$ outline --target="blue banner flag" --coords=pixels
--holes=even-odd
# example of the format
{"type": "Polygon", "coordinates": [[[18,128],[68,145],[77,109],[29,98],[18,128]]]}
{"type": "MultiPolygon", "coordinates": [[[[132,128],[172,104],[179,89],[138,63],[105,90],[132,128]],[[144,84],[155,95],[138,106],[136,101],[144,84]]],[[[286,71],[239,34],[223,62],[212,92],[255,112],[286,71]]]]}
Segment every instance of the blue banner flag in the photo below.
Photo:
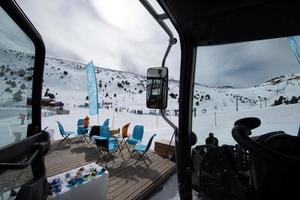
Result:
{"type": "Polygon", "coordinates": [[[291,36],[287,38],[292,49],[294,54],[296,57],[299,64],[300,64],[300,53],[296,39],[294,36],[291,36]]]}
{"type": "Polygon", "coordinates": [[[94,67],[92,60],[90,63],[86,65],[85,69],[87,73],[88,90],[89,104],[89,113],[90,115],[94,115],[98,114],[98,97],[97,82],[94,67]]]}

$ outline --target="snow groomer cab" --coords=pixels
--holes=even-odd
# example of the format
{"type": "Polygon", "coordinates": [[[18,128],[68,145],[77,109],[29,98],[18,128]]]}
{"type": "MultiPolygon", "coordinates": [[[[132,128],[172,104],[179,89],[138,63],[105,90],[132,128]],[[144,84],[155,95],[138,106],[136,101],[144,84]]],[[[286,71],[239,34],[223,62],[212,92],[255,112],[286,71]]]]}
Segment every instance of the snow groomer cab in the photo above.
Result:
{"type": "MultiPolygon", "coordinates": [[[[162,66],[148,69],[147,74],[147,104],[149,108],[160,109],[163,117],[174,129],[179,197],[187,200],[195,198],[218,200],[240,199],[247,200],[276,199],[298,199],[298,185],[300,181],[300,141],[298,137],[300,117],[300,57],[298,48],[300,29],[300,3],[288,0],[279,0],[241,1],[231,0],[224,2],[196,0],[189,1],[171,0],[156,0],[165,13],[157,13],[147,0],[140,0],[147,10],[162,27],[170,38],[166,53],[162,58],[162,66]],[[176,44],[181,46],[180,82],[180,89],[178,98],[179,106],[178,128],[165,115],[168,99],[168,71],[173,70],[164,65],[171,47],[176,44]],[[169,19],[179,35],[177,41],[164,21],[169,19]]],[[[11,190],[11,195],[20,200],[47,199],[47,182],[45,170],[44,157],[50,147],[49,137],[41,129],[41,110],[40,103],[42,94],[43,72],[45,57],[45,46],[38,32],[13,0],[0,0],[0,45],[2,57],[12,64],[0,66],[1,93],[0,106],[0,177],[9,177],[11,185],[6,185],[5,190],[11,190]],[[4,80],[7,74],[21,76],[23,82],[17,83],[19,87],[11,80],[4,80]],[[31,177],[22,177],[19,170],[27,170],[31,177]],[[18,57],[26,57],[26,63],[20,63],[18,57]],[[16,56],[6,57],[8,51],[16,56]],[[7,131],[14,133],[8,138],[7,131]],[[19,192],[12,189],[19,188],[19,192]]]]}
{"type": "MultiPolygon", "coordinates": [[[[299,116],[300,110],[299,98],[300,90],[300,58],[298,46],[300,39],[300,24],[299,2],[289,1],[228,1],[224,2],[210,1],[199,1],[157,0],[165,13],[159,13],[141,0],[147,9],[170,36],[170,46],[174,41],[162,23],[166,20],[170,20],[178,33],[181,50],[179,106],[178,128],[174,127],[175,132],[178,187],[181,199],[190,199],[194,198],[220,200],[243,199],[247,200],[278,199],[294,199],[299,197],[297,184],[300,180],[299,166],[300,162],[299,116]]],[[[167,105],[168,91],[167,78],[167,69],[163,63],[161,68],[150,68],[148,72],[147,93],[147,107],[161,109],[162,116],[167,105]]]]}

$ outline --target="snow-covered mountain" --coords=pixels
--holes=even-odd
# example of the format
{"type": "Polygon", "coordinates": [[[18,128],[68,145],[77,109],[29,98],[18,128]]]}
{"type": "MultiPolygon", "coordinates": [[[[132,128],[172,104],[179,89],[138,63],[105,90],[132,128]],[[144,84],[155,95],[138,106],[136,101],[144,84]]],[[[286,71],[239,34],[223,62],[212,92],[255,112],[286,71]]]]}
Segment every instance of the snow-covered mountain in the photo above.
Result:
{"type": "Polygon", "coordinates": [[[26,88],[32,88],[32,77],[34,62],[34,58],[32,54],[31,54],[9,50],[0,49],[0,83],[1,81],[0,90],[0,105],[8,105],[14,102],[15,104],[22,103],[24,106],[24,102],[26,102],[26,96],[31,96],[31,94],[26,94],[26,88]]]}
{"type": "MultiPolygon", "coordinates": [[[[117,108],[123,107],[130,110],[135,109],[145,109],[146,101],[146,95],[145,91],[146,87],[146,76],[129,72],[118,71],[97,67],[95,67],[97,81],[98,83],[99,101],[101,105],[103,102],[112,103],[113,108],[119,107],[117,108]]],[[[87,96],[87,77],[84,64],[53,58],[47,58],[45,66],[43,90],[45,93],[48,88],[49,92],[55,95],[57,101],[63,101],[68,106],[80,106],[88,103],[87,96]]],[[[169,100],[170,109],[178,109],[178,81],[170,81],[169,87],[171,93],[177,94],[177,97],[169,100]]]]}
{"type": "Polygon", "coordinates": [[[202,112],[218,110],[218,111],[222,111],[240,109],[251,109],[256,107],[258,108],[262,107],[275,106],[283,104],[291,104],[300,102],[300,74],[289,74],[291,75],[282,76],[273,78],[260,85],[248,88],[233,88],[229,86],[215,88],[201,85],[196,85],[194,93],[194,106],[200,108],[202,112]]]}
{"type": "MultiPolygon", "coordinates": [[[[271,79],[259,85],[249,88],[234,88],[229,86],[219,87],[211,87],[199,84],[195,84],[194,93],[194,108],[202,113],[218,111],[235,110],[238,104],[238,109],[249,109],[281,104],[296,103],[300,102],[300,74],[291,74],[278,77],[270,77],[271,79]]],[[[47,90],[56,97],[56,101],[62,101],[68,107],[74,107],[83,106],[88,103],[87,96],[87,77],[84,68],[85,64],[60,59],[47,57],[45,64],[43,90],[43,95],[47,90]]],[[[143,109],[146,113],[148,110],[145,106],[145,98],[146,76],[129,72],[125,72],[96,67],[96,78],[97,78],[100,103],[106,102],[111,104],[113,108],[122,107],[129,110],[136,109],[143,109]]],[[[23,89],[31,86],[26,84],[31,77],[33,62],[33,57],[28,54],[7,50],[0,50],[0,80],[2,83],[0,89],[1,96],[6,95],[10,95],[12,99],[17,95],[22,96],[23,89]],[[8,81],[6,77],[7,73],[13,74],[8,81]],[[21,70],[26,68],[27,70],[21,70]]],[[[179,81],[169,80],[169,93],[168,110],[178,109],[179,81]]],[[[6,102],[0,101],[2,104],[6,102]]]]}

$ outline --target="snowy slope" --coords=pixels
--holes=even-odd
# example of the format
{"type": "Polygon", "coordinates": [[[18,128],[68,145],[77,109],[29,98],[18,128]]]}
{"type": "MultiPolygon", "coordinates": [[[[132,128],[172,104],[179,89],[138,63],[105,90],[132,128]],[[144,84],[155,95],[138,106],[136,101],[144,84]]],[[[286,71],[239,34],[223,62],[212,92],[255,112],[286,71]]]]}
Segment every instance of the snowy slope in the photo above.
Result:
{"type": "MultiPolygon", "coordinates": [[[[44,77],[44,86],[43,84],[44,93],[48,87],[50,92],[51,93],[55,94],[57,101],[63,101],[68,107],[83,105],[89,101],[86,100],[87,92],[86,73],[84,69],[85,65],[83,64],[52,58],[47,58],[46,61],[44,77]]],[[[135,73],[117,71],[96,67],[96,77],[98,82],[99,100],[100,104],[103,101],[108,102],[112,102],[113,107],[122,107],[130,109],[145,109],[146,100],[145,97],[146,77],[135,73]]],[[[173,81],[169,84],[170,92],[178,92],[178,82],[173,81]]],[[[178,99],[170,99],[169,103],[170,109],[174,109],[178,108],[178,99]]]]}
{"type": "Polygon", "coordinates": [[[194,107],[199,108],[204,114],[206,110],[207,111],[227,111],[236,110],[236,104],[238,104],[238,110],[255,109],[264,107],[268,107],[274,105],[275,100],[277,100],[282,96],[287,102],[286,104],[290,103],[293,97],[297,99],[298,102],[300,102],[300,74],[290,74],[292,75],[281,76],[261,84],[261,85],[249,88],[232,88],[228,87],[220,88],[214,88],[196,84],[194,94],[194,107]]]}
{"type": "MultiPolygon", "coordinates": [[[[294,95],[297,99],[300,94],[300,74],[292,74],[284,76],[275,81],[269,81],[258,86],[240,89],[228,87],[218,88],[210,87],[199,84],[195,84],[194,101],[194,107],[204,112],[215,111],[232,110],[236,109],[236,95],[239,95],[238,100],[239,109],[250,109],[259,107],[269,106],[273,104],[281,95],[290,101],[294,95]]],[[[142,109],[147,110],[145,107],[145,96],[146,76],[138,74],[111,70],[97,67],[96,74],[99,86],[99,93],[100,103],[103,101],[113,103],[113,107],[125,107],[131,109],[142,109]],[[123,87],[118,87],[119,83],[123,87]]],[[[85,99],[87,95],[86,74],[84,70],[84,64],[77,63],[53,58],[47,58],[44,79],[44,89],[49,88],[51,92],[56,94],[57,100],[62,101],[68,106],[77,106],[89,102],[85,99]]],[[[178,104],[179,82],[171,80],[169,83],[169,92],[168,109],[173,110],[178,108],[178,104]]]]}
{"type": "Polygon", "coordinates": [[[26,100],[25,96],[31,95],[29,94],[25,94],[27,88],[32,88],[31,82],[32,78],[33,68],[34,57],[30,54],[8,50],[0,49],[0,83],[1,81],[0,90],[0,105],[7,105],[11,103],[12,99],[14,99],[16,104],[20,103],[25,104],[26,100]]]}
{"type": "MultiPolygon", "coordinates": [[[[236,102],[239,110],[252,109],[271,106],[281,95],[284,101],[290,101],[294,95],[299,103],[300,89],[300,74],[292,74],[278,77],[270,77],[271,79],[260,85],[249,88],[215,87],[211,87],[199,84],[195,84],[194,97],[194,107],[198,113],[202,113],[220,111],[230,111],[236,109],[236,102]]],[[[87,96],[87,92],[86,73],[84,69],[85,65],[83,64],[60,59],[47,57],[45,64],[43,90],[43,94],[48,88],[50,93],[54,94],[57,101],[63,101],[66,107],[76,107],[88,103],[87,96]]],[[[145,112],[150,112],[145,106],[145,98],[146,76],[129,72],[125,72],[96,67],[96,73],[99,89],[99,102],[111,102],[113,108],[122,107],[129,110],[136,109],[141,109],[145,112]]],[[[0,49],[0,80],[2,83],[0,89],[1,97],[9,95],[12,99],[17,91],[24,89],[24,82],[27,89],[32,87],[26,84],[31,76],[32,70],[27,70],[25,74],[21,71],[22,68],[31,69],[33,65],[33,59],[31,55],[19,52],[0,49]],[[14,73],[10,80],[5,80],[6,73],[14,73]]],[[[179,82],[172,80],[169,83],[169,91],[168,110],[178,109],[178,104],[179,82]]]]}

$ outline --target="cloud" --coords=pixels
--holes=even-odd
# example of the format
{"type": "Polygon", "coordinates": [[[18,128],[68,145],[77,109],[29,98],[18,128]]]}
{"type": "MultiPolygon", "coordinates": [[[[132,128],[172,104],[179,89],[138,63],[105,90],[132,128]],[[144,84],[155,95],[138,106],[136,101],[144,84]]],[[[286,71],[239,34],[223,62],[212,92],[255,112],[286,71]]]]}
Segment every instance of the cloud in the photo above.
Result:
{"type": "MultiPolygon", "coordinates": [[[[207,47],[198,47],[197,59],[196,81],[200,83],[214,86],[231,85],[237,87],[249,87],[263,83],[273,77],[281,75],[287,75],[296,72],[300,73],[300,67],[292,51],[286,38],[281,38],[277,39],[274,39],[250,42],[246,42],[237,44],[224,45],[207,47]]],[[[300,38],[298,37],[298,42],[300,38]]]]}
{"type": "MultiPolygon", "coordinates": [[[[168,36],[140,3],[136,0],[53,0],[49,1],[33,0],[16,0],[41,34],[45,42],[48,56],[87,63],[93,59],[95,66],[134,72],[145,75],[148,67],[160,67],[168,42],[168,36]]],[[[290,48],[286,38],[281,39],[258,41],[245,43],[198,48],[196,67],[196,82],[213,86],[230,85],[237,87],[247,87],[259,84],[275,76],[297,72],[300,68],[290,48]]],[[[170,78],[179,79],[180,65],[180,46],[179,41],[172,49],[165,63],[169,68],[170,78]]],[[[151,4],[161,12],[162,12],[155,0],[150,0],[151,4]]],[[[178,37],[172,25],[173,34],[178,37]]]]}
{"type": "MultiPolygon", "coordinates": [[[[115,0],[53,0],[49,1],[31,0],[16,0],[37,29],[41,34],[46,45],[47,55],[59,58],[87,63],[92,59],[96,66],[119,70],[136,72],[145,75],[147,67],[156,66],[161,66],[162,59],[168,44],[168,37],[157,23],[145,9],[137,0],[129,0],[125,1],[115,0]]],[[[179,80],[180,55],[179,44],[170,51],[170,56],[167,61],[167,65],[171,66],[169,75],[179,80]]]]}
{"type": "Polygon", "coordinates": [[[12,50],[25,52],[30,54],[34,53],[34,46],[32,42],[24,33],[15,23],[0,6],[0,18],[2,19],[0,29],[1,40],[0,41],[0,48],[3,49],[8,49],[12,50]]]}

